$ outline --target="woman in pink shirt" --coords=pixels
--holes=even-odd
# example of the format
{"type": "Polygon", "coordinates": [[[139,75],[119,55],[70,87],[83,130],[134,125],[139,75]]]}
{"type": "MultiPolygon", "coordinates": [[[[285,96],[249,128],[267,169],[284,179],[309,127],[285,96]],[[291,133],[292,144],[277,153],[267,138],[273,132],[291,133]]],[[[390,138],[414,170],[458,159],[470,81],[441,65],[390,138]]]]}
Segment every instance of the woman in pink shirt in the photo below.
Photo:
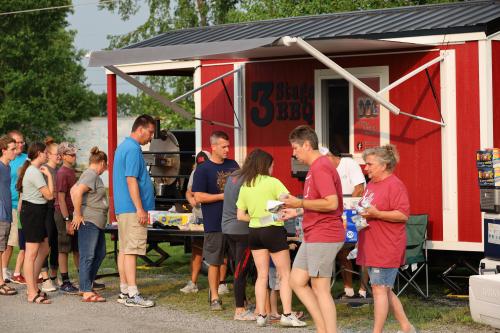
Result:
{"type": "Polygon", "coordinates": [[[364,151],[363,158],[366,164],[365,169],[371,181],[367,185],[363,198],[373,198],[370,204],[361,214],[367,221],[369,226],[359,231],[359,235],[357,264],[367,267],[372,287],[374,302],[374,333],[381,333],[390,307],[401,326],[401,332],[408,333],[415,333],[415,328],[411,325],[397,296],[392,290],[399,268],[405,261],[406,235],[405,224],[409,217],[410,209],[408,194],[405,185],[393,173],[400,157],[394,145],[386,145],[381,147],[371,148],[364,151]]]}

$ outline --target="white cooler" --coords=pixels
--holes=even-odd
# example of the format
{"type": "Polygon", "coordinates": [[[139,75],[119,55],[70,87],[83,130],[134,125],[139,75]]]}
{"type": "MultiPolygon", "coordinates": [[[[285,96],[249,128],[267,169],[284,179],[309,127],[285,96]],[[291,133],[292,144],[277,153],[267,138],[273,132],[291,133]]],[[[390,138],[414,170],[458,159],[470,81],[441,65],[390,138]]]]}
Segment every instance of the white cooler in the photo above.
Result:
{"type": "Polygon", "coordinates": [[[500,328],[500,274],[494,275],[471,275],[469,281],[469,302],[471,314],[473,320],[496,328],[500,328]]]}

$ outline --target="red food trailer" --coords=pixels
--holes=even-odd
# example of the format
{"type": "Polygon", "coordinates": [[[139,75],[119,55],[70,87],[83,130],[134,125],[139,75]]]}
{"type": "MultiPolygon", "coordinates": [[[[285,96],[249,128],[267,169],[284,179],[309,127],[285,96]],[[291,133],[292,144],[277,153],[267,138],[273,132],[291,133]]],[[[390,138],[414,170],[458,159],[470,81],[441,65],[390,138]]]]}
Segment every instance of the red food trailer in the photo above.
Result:
{"type": "Polygon", "coordinates": [[[208,137],[213,130],[225,130],[231,137],[233,157],[241,163],[248,152],[257,147],[264,149],[274,156],[276,164],[274,175],[283,181],[292,193],[301,193],[302,183],[292,176],[290,147],[287,134],[299,124],[309,124],[315,128],[323,144],[351,154],[362,164],[361,152],[368,147],[391,143],[399,149],[401,160],[396,172],[409,189],[412,214],[429,214],[428,245],[429,249],[483,252],[483,222],[475,162],[475,150],[500,146],[500,1],[469,1],[457,3],[338,13],[196,28],[171,31],[119,50],[92,52],[90,66],[106,68],[108,78],[109,152],[116,148],[116,74],[127,80],[175,111],[188,116],[175,102],[185,96],[169,101],[135,79],[130,75],[189,75],[194,79],[195,123],[197,150],[209,148],[208,137]]]}

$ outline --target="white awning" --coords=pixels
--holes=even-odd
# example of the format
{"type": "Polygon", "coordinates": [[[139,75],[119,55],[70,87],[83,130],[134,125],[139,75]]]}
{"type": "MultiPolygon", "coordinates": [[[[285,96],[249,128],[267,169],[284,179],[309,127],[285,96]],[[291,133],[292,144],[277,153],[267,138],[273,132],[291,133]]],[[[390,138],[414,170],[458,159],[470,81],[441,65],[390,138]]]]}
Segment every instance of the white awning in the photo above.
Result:
{"type": "MultiPolygon", "coordinates": [[[[297,46],[286,47],[282,42],[281,36],[275,37],[225,41],[178,45],[121,49],[109,51],[95,51],[91,53],[89,67],[97,67],[112,66],[172,60],[226,59],[247,59],[294,56],[302,56],[307,54],[304,50],[297,46]]],[[[381,40],[361,39],[323,39],[321,40],[308,40],[309,44],[323,53],[330,54],[392,50],[423,48],[431,46],[428,45],[381,40]]]]}

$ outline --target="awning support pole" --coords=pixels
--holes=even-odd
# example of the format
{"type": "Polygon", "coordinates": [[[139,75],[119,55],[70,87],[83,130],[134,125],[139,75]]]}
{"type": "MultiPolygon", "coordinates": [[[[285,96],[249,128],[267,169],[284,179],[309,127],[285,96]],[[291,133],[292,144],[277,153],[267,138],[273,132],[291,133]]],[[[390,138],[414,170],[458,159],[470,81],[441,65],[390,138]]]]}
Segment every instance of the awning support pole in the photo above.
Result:
{"type": "Polygon", "coordinates": [[[285,46],[290,46],[294,43],[326,66],[341,76],[360,90],[380,104],[395,114],[399,114],[400,110],[399,108],[387,100],[365,84],[325,55],[308,43],[299,37],[291,37],[288,36],[281,38],[285,46]]]}
{"type": "Polygon", "coordinates": [[[382,89],[377,93],[381,94],[384,93],[390,90],[404,82],[414,76],[438,62],[444,60],[445,56],[446,55],[442,55],[430,61],[409,73],[382,89]]]}
{"type": "Polygon", "coordinates": [[[400,110],[400,114],[413,118],[419,120],[421,120],[433,123],[442,126],[440,127],[445,127],[445,123],[431,119],[428,118],[415,115],[401,111],[400,110]]]}
{"type": "Polygon", "coordinates": [[[187,97],[192,94],[193,94],[207,86],[208,86],[216,82],[221,79],[233,74],[236,72],[240,71],[240,67],[231,71],[221,75],[203,84],[198,87],[191,90],[173,99],[172,102],[174,103],[187,97]]]}
{"type": "Polygon", "coordinates": [[[114,66],[105,66],[106,69],[115,74],[144,92],[175,112],[186,119],[193,119],[207,122],[211,124],[211,125],[215,125],[232,128],[239,128],[232,125],[216,121],[208,120],[196,117],[191,114],[175,103],[169,100],[162,95],[156,92],[152,89],[141,82],[135,79],[114,66]]]}
{"type": "Polygon", "coordinates": [[[192,119],[193,115],[186,111],[178,105],[172,102],[165,97],[155,91],[141,82],[133,78],[129,75],[120,70],[114,66],[105,66],[106,69],[112,72],[120,77],[124,80],[133,85],[144,92],[152,97],[164,105],[170,108],[181,116],[186,119],[192,119]]]}

